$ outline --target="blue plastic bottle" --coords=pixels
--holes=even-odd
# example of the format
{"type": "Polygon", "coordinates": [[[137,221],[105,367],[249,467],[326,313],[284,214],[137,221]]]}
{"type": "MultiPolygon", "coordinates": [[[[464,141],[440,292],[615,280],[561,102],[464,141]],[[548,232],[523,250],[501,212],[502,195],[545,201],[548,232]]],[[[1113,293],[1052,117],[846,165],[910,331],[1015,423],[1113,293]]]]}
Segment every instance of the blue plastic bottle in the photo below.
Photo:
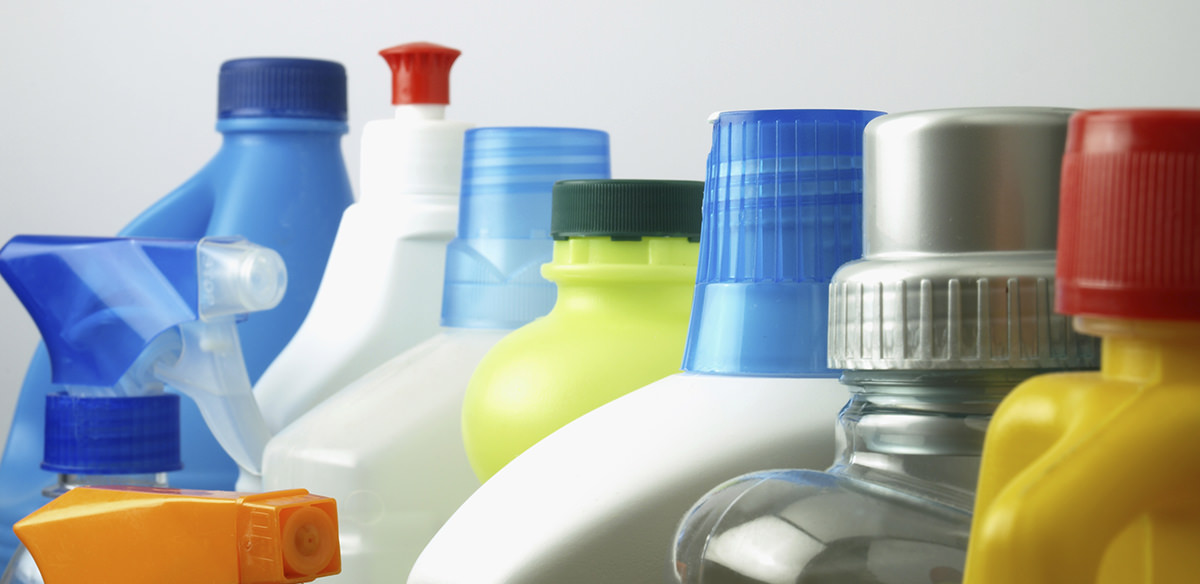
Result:
{"type": "MultiPolygon", "coordinates": [[[[239,325],[248,373],[253,383],[290,339],[306,314],[320,282],[343,210],[354,200],[341,151],[341,136],[347,132],[345,70],[339,63],[301,59],[257,58],[228,61],[221,66],[217,130],[223,134],[223,145],[214,158],[197,174],[132,221],[120,234],[126,236],[198,239],[208,236],[238,235],[279,252],[287,265],[288,292],[279,306],[239,325]]],[[[24,380],[0,469],[0,552],[6,560],[18,545],[10,525],[43,504],[42,488],[55,482],[55,474],[41,470],[45,396],[54,391],[46,350],[39,346],[24,380]]],[[[215,441],[191,400],[182,400],[183,470],[174,475],[171,482],[177,487],[205,489],[232,489],[238,468],[215,441]]]]}

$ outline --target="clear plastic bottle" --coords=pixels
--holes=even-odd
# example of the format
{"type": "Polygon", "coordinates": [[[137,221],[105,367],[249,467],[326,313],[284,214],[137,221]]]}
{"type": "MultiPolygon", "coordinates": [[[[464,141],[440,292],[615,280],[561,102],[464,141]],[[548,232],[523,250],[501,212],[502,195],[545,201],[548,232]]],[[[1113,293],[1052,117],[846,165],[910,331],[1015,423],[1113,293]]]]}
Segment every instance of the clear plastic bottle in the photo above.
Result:
{"type": "Polygon", "coordinates": [[[441,333],[381,365],[299,418],[271,440],[264,456],[264,485],[268,490],[302,486],[338,499],[341,507],[342,573],[336,579],[357,584],[392,582],[409,571],[417,556],[443,523],[480,484],[467,461],[462,439],[462,403],[470,376],[483,356],[509,332],[549,312],[555,301],[555,286],[541,277],[538,269],[551,258],[550,218],[552,185],[556,180],[608,178],[609,172],[608,134],[596,130],[521,127],[468,129],[465,137],[459,235],[448,246],[441,333]]]}
{"type": "Polygon", "coordinates": [[[841,454],[826,472],[799,470],[768,471],[739,477],[710,491],[684,518],[675,539],[674,570],[680,582],[949,584],[961,580],[983,438],[989,419],[1002,397],[1019,382],[1041,371],[1095,366],[1094,340],[1074,335],[1064,317],[1052,312],[1059,160],[1070,111],[1038,108],[984,108],[895,114],[875,119],[866,128],[864,152],[864,259],[846,264],[834,276],[830,292],[829,365],[846,369],[842,381],[854,395],[841,416],[841,454]]]}

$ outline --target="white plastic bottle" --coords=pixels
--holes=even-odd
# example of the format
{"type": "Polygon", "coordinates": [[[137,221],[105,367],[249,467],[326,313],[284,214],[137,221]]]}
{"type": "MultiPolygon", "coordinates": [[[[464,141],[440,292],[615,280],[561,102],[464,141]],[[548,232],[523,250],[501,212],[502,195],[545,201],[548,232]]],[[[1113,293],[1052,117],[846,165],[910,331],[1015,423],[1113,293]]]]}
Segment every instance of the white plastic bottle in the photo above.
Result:
{"type": "Polygon", "coordinates": [[[292,423],[268,444],[264,460],[266,489],[300,485],[338,500],[342,563],[341,581],[357,584],[396,582],[407,574],[420,551],[457,507],[480,485],[464,451],[461,428],[462,400],[475,365],[507,333],[549,312],[555,301],[555,287],[540,276],[540,266],[551,259],[550,221],[552,184],[559,179],[609,177],[608,135],[601,131],[559,128],[481,128],[466,132],[458,237],[448,245],[441,333],[382,365],[292,423]]]}
{"type": "MultiPolygon", "coordinates": [[[[324,276],[311,308],[300,329],[255,385],[255,394],[271,430],[277,432],[316,405],[372,369],[437,333],[446,245],[454,236],[458,212],[463,134],[470,124],[443,119],[449,95],[449,70],[460,51],[428,43],[411,43],[380,51],[392,69],[395,119],[371,121],[363,129],[359,201],[345,210],[324,276]]],[[[238,488],[251,487],[242,480],[238,488]]]]}
{"type": "Polygon", "coordinates": [[[560,583],[654,582],[668,579],[672,534],[685,511],[714,484],[742,472],[775,467],[825,468],[834,460],[836,415],[849,396],[826,365],[828,283],[838,265],[861,256],[863,128],[880,113],[839,109],[724,112],[715,117],[705,194],[699,268],[683,371],[594,409],[533,446],[497,473],[461,506],[423,551],[409,577],[409,583],[560,583]]]}

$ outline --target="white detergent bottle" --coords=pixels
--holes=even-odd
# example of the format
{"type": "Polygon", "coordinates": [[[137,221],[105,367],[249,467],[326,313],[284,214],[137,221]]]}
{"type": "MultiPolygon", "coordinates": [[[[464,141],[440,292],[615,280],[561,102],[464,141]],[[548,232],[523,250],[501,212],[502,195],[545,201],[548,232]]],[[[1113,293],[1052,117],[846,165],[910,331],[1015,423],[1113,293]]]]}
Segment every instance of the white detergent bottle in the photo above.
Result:
{"type": "MultiPolygon", "coordinates": [[[[255,384],[255,394],[271,430],[278,431],[340,389],[395,356],[434,335],[438,329],[438,308],[441,298],[446,245],[454,236],[458,212],[463,134],[470,124],[443,119],[449,95],[449,69],[460,53],[456,50],[428,43],[410,43],[380,51],[392,69],[395,119],[371,121],[364,128],[361,153],[360,200],[345,210],[326,270],[310,311],[294,337],[255,384]]],[[[238,488],[253,488],[244,479],[238,488]]]]}
{"type": "Polygon", "coordinates": [[[849,395],[826,364],[828,285],[838,265],[861,256],[863,128],[881,112],[845,110],[728,111],[715,116],[704,201],[698,276],[682,371],[617,399],[573,421],[525,451],[480,487],[445,524],[421,555],[408,578],[411,584],[456,583],[491,584],[651,582],[667,580],[675,527],[696,498],[717,482],[750,470],[780,467],[826,468],[834,459],[836,417],[849,395]]]}
{"type": "Polygon", "coordinates": [[[556,287],[541,277],[540,267],[551,260],[551,190],[555,180],[609,178],[609,136],[602,131],[560,128],[481,128],[466,132],[458,236],[447,247],[441,333],[387,362],[290,424],[267,445],[264,462],[266,489],[298,484],[338,500],[342,563],[340,581],[358,584],[394,582],[407,574],[421,550],[451,514],[479,485],[464,450],[461,428],[463,398],[472,372],[491,347],[509,332],[549,312],[556,300],[556,287]]]}

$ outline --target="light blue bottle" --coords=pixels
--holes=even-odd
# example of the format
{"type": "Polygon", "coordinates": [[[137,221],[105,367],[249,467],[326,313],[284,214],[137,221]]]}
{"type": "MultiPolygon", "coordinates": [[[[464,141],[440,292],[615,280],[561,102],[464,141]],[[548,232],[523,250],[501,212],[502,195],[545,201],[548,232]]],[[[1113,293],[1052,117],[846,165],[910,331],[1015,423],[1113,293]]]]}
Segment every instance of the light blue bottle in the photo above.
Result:
{"type": "MultiPolygon", "coordinates": [[[[306,314],[320,282],[343,210],[354,200],[339,143],[346,130],[346,81],[344,68],[339,63],[301,59],[256,58],[227,61],[220,70],[217,130],[223,134],[223,145],[214,158],[197,174],[131,222],[120,234],[128,236],[198,239],[208,236],[237,235],[277,251],[287,264],[288,292],[279,306],[239,325],[248,373],[253,383],[290,339],[306,314]]],[[[0,469],[0,553],[5,560],[18,545],[10,525],[45,503],[40,490],[55,480],[54,474],[41,470],[45,395],[57,390],[50,381],[50,367],[44,347],[39,347],[24,380],[0,469]]],[[[171,481],[177,487],[208,489],[232,489],[238,469],[209,432],[192,400],[182,401],[183,468],[171,481]]]]}

